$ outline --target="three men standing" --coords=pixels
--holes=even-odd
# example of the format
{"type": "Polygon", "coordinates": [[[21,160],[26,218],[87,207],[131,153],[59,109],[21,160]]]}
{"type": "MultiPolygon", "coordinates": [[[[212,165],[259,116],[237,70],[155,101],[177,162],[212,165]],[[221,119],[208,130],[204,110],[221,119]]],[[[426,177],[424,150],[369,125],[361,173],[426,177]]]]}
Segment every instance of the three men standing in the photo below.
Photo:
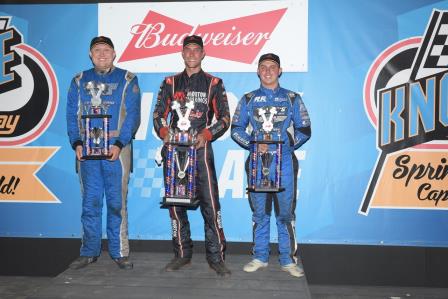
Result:
{"type": "MultiPolygon", "coordinates": [[[[91,40],[90,55],[94,67],[75,76],[69,89],[67,107],[67,124],[70,143],[75,151],[78,162],[83,200],[82,207],[83,240],[79,257],[70,267],[78,269],[96,261],[101,252],[101,225],[103,196],[105,192],[107,208],[107,231],[109,242],[109,254],[121,269],[131,269],[134,265],[128,260],[129,252],[126,199],[131,161],[130,143],[137,130],[140,120],[140,91],[136,77],[130,72],[114,67],[115,52],[112,41],[108,37],[100,36],[91,40]],[[108,103],[107,109],[110,116],[110,148],[108,160],[83,160],[84,128],[82,118],[83,112],[97,94],[108,103]]],[[[249,149],[251,143],[263,127],[266,111],[271,111],[270,119],[284,144],[281,160],[281,179],[286,190],[276,193],[249,192],[254,228],[254,259],[244,267],[244,271],[253,272],[268,265],[270,216],[273,202],[277,221],[280,261],[283,270],[297,277],[303,276],[303,270],[296,265],[295,213],[298,164],[294,151],[304,144],[311,136],[310,120],[307,111],[299,94],[280,87],[279,78],[281,74],[280,59],[277,55],[271,53],[260,56],[257,72],[261,83],[260,88],[243,96],[238,105],[232,121],[231,137],[243,148],[249,149]],[[247,132],[248,127],[252,127],[252,133],[247,132]]],[[[197,133],[195,143],[197,154],[197,193],[201,211],[204,221],[206,256],[209,266],[221,277],[229,276],[231,272],[224,263],[226,244],[221,218],[218,187],[212,146],[212,142],[224,134],[231,124],[226,92],[222,80],[203,71],[201,65],[205,55],[202,37],[191,35],[184,39],[182,52],[185,68],[181,73],[165,78],[161,85],[154,110],[153,121],[155,131],[165,144],[162,155],[166,161],[166,145],[170,142],[171,130],[177,126],[180,117],[172,107],[175,102],[182,113],[189,109],[188,124],[197,133]]],[[[172,237],[174,257],[165,267],[165,271],[176,271],[191,262],[193,245],[186,207],[170,205],[169,210],[173,231],[172,237]]],[[[258,152],[265,153],[272,151],[272,144],[258,144],[258,152]]]]}

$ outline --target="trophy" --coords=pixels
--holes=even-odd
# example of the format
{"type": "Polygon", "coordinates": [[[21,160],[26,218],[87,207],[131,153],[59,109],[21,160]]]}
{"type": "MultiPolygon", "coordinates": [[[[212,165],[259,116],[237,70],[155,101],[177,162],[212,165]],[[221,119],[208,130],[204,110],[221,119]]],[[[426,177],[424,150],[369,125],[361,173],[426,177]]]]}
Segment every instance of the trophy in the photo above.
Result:
{"type": "Polygon", "coordinates": [[[275,129],[273,123],[273,117],[277,114],[277,110],[274,106],[269,109],[269,118],[265,116],[268,111],[264,108],[259,108],[258,113],[263,122],[261,128],[254,132],[254,140],[251,140],[249,170],[249,181],[248,192],[268,192],[272,193],[284,191],[286,189],[281,186],[281,178],[282,146],[284,142],[281,139],[281,133],[280,129],[275,129]],[[268,145],[268,150],[260,153],[258,149],[260,144],[264,144],[268,145]],[[270,145],[275,145],[275,150],[272,150],[270,145]]]}
{"type": "Polygon", "coordinates": [[[166,145],[167,151],[165,162],[165,195],[161,204],[162,209],[171,206],[183,206],[189,209],[195,209],[199,206],[199,201],[196,197],[197,163],[197,155],[195,147],[197,132],[190,128],[191,124],[189,118],[191,111],[194,107],[194,103],[191,101],[186,102],[184,108],[185,114],[182,113],[181,106],[178,101],[174,101],[171,107],[173,111],[175,111],[178,116],[177,128],[174,130],[170,128],[169,133],[169,140],[166,145]]]}
{"type": "Polygon", "coordinates": [[[112,102],[106,102],[102,101],[101,96],[106,90],[107,88],[106,84],[90,81],[85,84],[84,88],[91,96],[91,101],[83,104],[84,112],[82,116],[84,131],[83,129],[84,140],[83,155],[82,159],[92,160],[93,159],[106,159],[110,157],[109,146],[109,140],[110,136],[109,131],[109,124],[111,115],[107,114],[107,111],[112,102]]]}

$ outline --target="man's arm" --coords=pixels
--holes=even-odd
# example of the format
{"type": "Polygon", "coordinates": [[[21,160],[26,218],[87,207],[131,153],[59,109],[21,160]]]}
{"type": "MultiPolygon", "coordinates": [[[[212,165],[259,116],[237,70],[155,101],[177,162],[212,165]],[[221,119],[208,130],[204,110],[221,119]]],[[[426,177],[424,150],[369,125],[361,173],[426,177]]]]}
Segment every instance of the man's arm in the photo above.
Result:
{"type": "Polygon", "coordinates": [[[206,141],[213,141],[217,139],[222,136],[229,127],[230,123],[230,115],[227,97],[224,85],[221,79],[214,77],[211,83],[214,90],[213,97],[211,97],[211,103],[214,113],[215,117],[217,121],[204,129],[200,133],[204,136],[206,141]]]}
{"type": "Polygon", "coordinates": [[[302,145],[308,141],[311,136],[311,125],[309,115],[305,106],[299,94],[295,94],[295,99],[293,103],[293,112],[292,119],[293,117],[294,135],[294,148],[295,150],[302,146],[302,145]]]}
{"type": "Polygon", "coordinates": [[[247,109],[248,95],[244,95],[240,100],[234,114],[232,119],[231,132],[231,136],[233,140],[245,149],[249,150],[250,146],[250,138],[249,134],[247,134],[246,130],[249,123],[249,119],[247,109]]]}
{"type": "Polygon", "coordinates": [[[153,122],[154,128],[159,138],[163,139],[167,138],[169,132],[169,128],[167,119],[171,109],[170,105],[171,103],[170,87],[169,83],[172,78],[166,78],[161,84],[158,94],[156,103],[153,114],[153,122]]]}
{"type": "Polygon", "coordinates": [[[123,100],[124,102],[126,112],[126,116],[120,129],[120,133],[114,145],[119,147],[120,149],[130,143],[136,132],[140,124],[141,114],[141,98],[140,89],[138,83],[138,78],[133,74],[127,71],[126,78],[127,84],[125,88],[125,96],[123,100]]]}
{"type": "Polygon", "coordinates": [[[80,134],[79,121],[78,116],[79,118],[80,109],[84,109],[81,105],[81,101],[79,92],[79,82],[82,76],[82,72],[72,79],[68,92],[67,99],[66,115],[67,131],[69,138],[69,142],[73,149],[80,145],[81,147],[83,144],[82,139],[80,134]]]}

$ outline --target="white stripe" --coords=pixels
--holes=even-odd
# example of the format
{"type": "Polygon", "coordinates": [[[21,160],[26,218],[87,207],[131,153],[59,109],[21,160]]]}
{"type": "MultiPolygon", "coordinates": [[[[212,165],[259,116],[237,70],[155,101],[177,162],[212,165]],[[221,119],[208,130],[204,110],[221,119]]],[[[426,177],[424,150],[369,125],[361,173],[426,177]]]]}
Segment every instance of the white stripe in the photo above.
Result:
{"type": "Polygon", "coordinates": [[[126,208],[125,201],[125,196],[123,196],[123,177],[126,176],[121,154],[120,156],[119,154],[119,159],[122,170],[121,185],[122,183],[122,185],[120,189],[121,205],[122,204],[120,213],[121,217],[121,221],[120,226],[119,235],[120,251],[119,249],[120,254],[120,258],[124,256],[123,251],[123,245],[124,239],[123,241],[122,234],[124,229],[125,223],[124,219],[125,220],[127,221],[127,217],[126,216],[125,218],[123,213],[126,208]]]}
{"type": "Polygon", "coordinates": [[[292,254],[293,256],[293,260],[294,258],[295,263],[297,263],[297,256],[296,258],[295,254],[297,251],[297,245],[296,236],[295,225],[295,221],[291,221],[290,223],[292,228],[293,234],[294,250],[292,254]]]}
{"type": "Polygon", "coordinates": [[[172,209],[176,219],[177,223],[178,223],[177,227],[178,243],[180,248],[181,254],[182,259],[184,256],[182,245],[180,233],[181,229],[181,223],[176,212],[176,210],[174,206],[172,209]]]}

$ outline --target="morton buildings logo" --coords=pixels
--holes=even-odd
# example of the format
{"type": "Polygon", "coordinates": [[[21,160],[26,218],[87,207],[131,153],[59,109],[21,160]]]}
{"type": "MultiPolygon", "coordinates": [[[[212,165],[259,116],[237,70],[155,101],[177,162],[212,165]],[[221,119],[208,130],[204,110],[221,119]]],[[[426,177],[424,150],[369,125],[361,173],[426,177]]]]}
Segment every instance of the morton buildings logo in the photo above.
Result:
{"type": "Polygon", "coordinates": [[[0,202],[60,202],[42,183],[35,175],[50,157],[57,151],[57,147],[49,147],[17,146],[28,144],[43,134],[50,124],[55,115],[58,103],[58,91],[56,77],[49,63],[37,50],[24,43],[22,34],[11,24],[12,17],[0,16],[0,202]]]}
{"type": "Polygon", "coordinates": [[[448,209],[448,203],[448,11],[434,10],[427,26],[425,36],[406,39],[398,42],[381,53],[371,66],[365,80],[364,91],[364,101],[366,113],[377,131],[377,146],[380,152],[375,169],[372,175],[359,211],[362,214],[368,214],[370,208],[421,209],[448,209]]]}

